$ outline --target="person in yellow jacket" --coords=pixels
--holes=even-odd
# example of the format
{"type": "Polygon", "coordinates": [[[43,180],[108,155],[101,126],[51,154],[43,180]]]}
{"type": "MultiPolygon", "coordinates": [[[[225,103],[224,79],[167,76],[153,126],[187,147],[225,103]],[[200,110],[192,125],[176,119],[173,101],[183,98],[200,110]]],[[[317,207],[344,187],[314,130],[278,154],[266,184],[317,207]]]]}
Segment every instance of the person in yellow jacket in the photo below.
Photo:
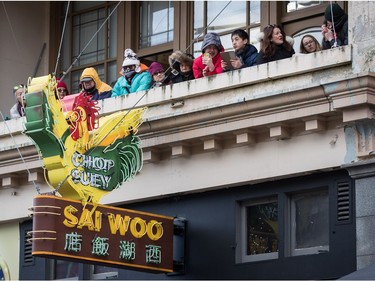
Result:
{"type": "Polygon", "coordinates": [[[82,85],[82,92],[84,95],[91,96],[91,100],[99,100],[111,97],[112,95],[112,87],[100,80],[99,76],[96,71],[93,67],[89,67],[89,68],[84,69],[80,78],[80,81],[82,85]]]}

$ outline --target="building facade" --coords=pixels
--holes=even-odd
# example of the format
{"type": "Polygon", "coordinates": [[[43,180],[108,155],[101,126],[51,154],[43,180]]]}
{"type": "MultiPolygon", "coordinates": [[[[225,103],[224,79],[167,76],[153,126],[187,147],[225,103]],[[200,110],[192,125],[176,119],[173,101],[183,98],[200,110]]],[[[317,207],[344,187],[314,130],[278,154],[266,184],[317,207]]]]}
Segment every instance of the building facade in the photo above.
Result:
{"type": "MultiPolygon", "coordinates": [[[[141,172],[133,179],[103,198],[100,203],[179,218],[185,222],[183,251],[176,253],[176,272],[169,274],[155,274],[32,256],[27,233],[33,228],[29,210],[35,195],[51,191],[45,181],[41,158],[32,141],[23,134],[23,118],[0,122],[0,198],[3,211],[0,215],[0,255],[6,263],[12,279],[321,279],[337,279],[375,263],[375,241],[371,232],[375,223],[374,190],[374,125],[373,115],[375,72],[375,3],[371,1],[339,2],[349,15],[349,45],[306,55],[298,53],[291,58],[142,92],[100,101],[101,115],[146,106],[148,110],[138,134],[142,141],[144,163],[141,172]]],[[[65,75],[71,91],[77,92],[80,72],[87,66],[94,66],[103,80],[110,84],[117,79],[125,48],[132,48],[146,65],[156,60],[167,64],[168,55],[175,50],[185,50],[195,55],[199,54],[202,34],[215,31],[220,34],[225,48],[230,50],[230,32],[238,28],[246,29],[259,50],[255,36],[266,25],[276,23],[283,25],[287,34],[295,38],[294,49],[298,50],[298,38],[305,33],[319,34],[325,8],[331,2],[318,2],[302,5],[295,1],[239,1],[227,2],[167,2],[74,2],[71,6],[62,2],[32,2],[24,7],[18,2],[4,2],[2,19],[9,27],[4,33],[9,39],[6,52],[16,61],[25,45],[16,39],[21,26],[14,24],[18,9],[32,22],[25,30],[36,35],[25,41],[30,45],[29,59],[40,53],[39,67],[20,71],[25,76],[33,70],[36,77],[56,72],[58,76],[65,75]],[[34,46],[41,42],[49,42],[42,53],[34,46]],[[67,30],[59,53],[62,30],[67,30]],[[87,44],[98,29],[92,44],[87,44]],[[12,40],[18,43],[16,48],[11,45],[12,40]]],[[[4,67],[8,58],[2,58],[0,80],[10,89],[19,82],[12,80],[15,66],[4,67]]],[[[5,104],[12,105],[12,99],[6,98],[5,104]]]]}

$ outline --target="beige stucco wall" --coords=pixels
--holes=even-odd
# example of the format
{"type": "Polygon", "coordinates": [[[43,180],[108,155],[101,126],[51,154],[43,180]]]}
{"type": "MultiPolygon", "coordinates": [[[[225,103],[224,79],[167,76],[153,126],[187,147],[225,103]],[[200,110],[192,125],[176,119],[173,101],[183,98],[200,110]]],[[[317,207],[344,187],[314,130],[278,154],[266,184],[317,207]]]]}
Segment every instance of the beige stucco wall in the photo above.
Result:
{"type": "MultiPolygon", "coordinates": [[[[19,248],[20,243],[19,238],[20,240],[19,233],[19,222],[8,222],[4,224],[0,224],[0,255],[7,264],[9,268],[10,276],[12,280],[18,280],[19,272],[18,273],[19,267],[19,256],[20,246],[19,248]]],[[[9,210],[9,209],[2,208],[3,212],[9,210]]]]}
{"type": "Polygon", "coordinates": [[[29,77],[32,76],[36,68],[42,49],[44,43],[47,43],[36,77],[48,73],[49,37],[49,1],[4,1],[0,7],[0,36],[1,40],[0,49],[0,99],[1,97],[0,109],[3,115],[9,115],[9,111],[11,107],[15,102],[12,92],[13,87],[21,83],[26,84],[29,77]]]}
{"type": "MultiPolygon", "coordinates": [[[[352,45],[315,54],[296,56],[289,59],[255,67],[158,89],[106,100],[99,103],[103,114],[130,108],[134,105],[150,107],[140,131],[145,150],[170,148],[185,141],[193,143],[190,155],[164,158],[155,162],[145,162],[143,169],[132,181],[124,183],[122,187],[103,198],[102,204],[116,204],[188,192],[196,192],[298,175],[339,168],[344,162],[348,149],[344,134],[344,124],[330,123],[326,120],[334,114],[352,120],[368,117],[360,114],[368,113],[365,107],[374,105],[375,101],[369,97],[367,85],[355,85],[356,75],[375,70],[372,49],[375,35],[369,40],[362,38],[365,45],[352,34],[356,31],[351,20],[350,33],[355,40],[352,45]],[[236,129],[254,128],[261,131],[255,143],[239,146],[230,145],[223,140],[221,148],[215,151],[205,151],[201,148],[203,139],[216,135],[233,134],[236,129]],[[322,130],[298,132],[289,138],[277,140],[269,138],[271,128],[283,122],[303,126],[304,119],[316,116],[323,117],[326,126],[322,130]],[[184,106],[174,108],[171,104],[184,100],[184,106]]],[[[0,202],[3,209],[12,211],[0,212],[0,252],[11,266],[12,278],[17,279],[13,272],[18,266],[18,223],[10,223],[9,220],[21,220],[28,216],[33,197],[38,193],[28,177],[20,179],[18,187],[0,187],[0,202]],[[8,244],[8,237],[12,237],[8,244]],[[9,250],[11,257],[7,257],[9,250]]],[[[9,157],[16,147],[24,148],[33,147],[30,139],[22,134],[22,119],[0,122],[0,176],[5,177],[26,173],[25,168],[33,170],[43,166],[36,154],[26,157],[26,166],[17,156],[9,157]]],[[[4,89],[18,83],[15,79],[20,75],[20,69],[26,73],[32,72],[34,68],[32,57],[36,61],[45,36],[41,33],[39,37],[25,37],[29,43],[28,60],[0,53],[0,80],[2,86],[0,110],[9,109],[13,102],[8,100],[8,93],[4,89]],[[3,65],[10,58],[14,69],[8,71],[3,65]]],[[[6,17],[0,13],[1,33],[6,29],[6,17]]],[[[374,4],[360,6],[369,14],[374,4]]],[[[42,193],[50,190],[42,180],[40,186],[42,193]]],[[[30,5],[30,10],[45,6],[40,3],[30,5]]],[[[43,20],[39,19],[34,23],[37,27],[43,24],[43,20]]],[[[17,4],[5,2],[5,6],[10,8],[17,4]]],[[[49,72],[41,68],[39,76],[49,72]]],[[[356,13],[355,18],[366,18],[356,13]]],[[[22,29],[22,25],[16,24],[17,30],[22,29]]],[[[47,14],[42,12],[38,17],[42,18],[47,14]]],[[[347,161],[356,161],[354,156],[347,161]]],[[[369,20],[373,23],[373,13],[369,20]]]]}

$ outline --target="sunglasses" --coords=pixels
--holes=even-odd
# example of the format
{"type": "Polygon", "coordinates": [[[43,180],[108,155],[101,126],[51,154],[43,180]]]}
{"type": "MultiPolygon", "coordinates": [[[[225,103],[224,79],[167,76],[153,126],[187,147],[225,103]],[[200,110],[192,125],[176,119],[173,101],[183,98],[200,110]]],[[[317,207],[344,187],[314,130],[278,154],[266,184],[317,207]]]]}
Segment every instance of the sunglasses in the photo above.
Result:
{"type": "Polygon", "coordinates": [[[56,90],[59,92],[67,92],[67,90],[66,89],[62,89],[60,88],[56,90]]]}
{"type": "Polygon", "coordinates": [[[22,84],[19,85],[12,88],[14,89],[12,90],[17,91],[18,89],[22,89],[26,87],[22,84]]]}
{"type": "Polygon", "coordinates": [[[132,70],[136,68],[136,66],[134,65],[130,65],[128,66],[123,66],[122,69],[125,70],[129,69],[132,70]]]}
{"type": "Polygon", "coordinates": [[[270,28],[274,28],[278,26],[275,24],[271,24],[273,25],[268,25],[265,27],[266,29],[270,28]]]}

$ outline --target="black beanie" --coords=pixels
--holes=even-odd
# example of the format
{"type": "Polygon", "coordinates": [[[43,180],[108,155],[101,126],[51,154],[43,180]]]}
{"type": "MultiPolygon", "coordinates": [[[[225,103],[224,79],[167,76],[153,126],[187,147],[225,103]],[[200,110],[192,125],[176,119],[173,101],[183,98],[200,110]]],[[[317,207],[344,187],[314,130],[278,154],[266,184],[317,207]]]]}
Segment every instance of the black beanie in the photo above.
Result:
{"type": "Polygon", "coordinates": [[[332,5],[333,16],[333,20],[332,21],[331,9],[331,5],[328,5],[325,11],[325,18],[327,21],[334,22],[336,23],[340,21],[342,17],[346,15],[345,11],[338,5],[338,4],[334,3],[332,5]]]}

